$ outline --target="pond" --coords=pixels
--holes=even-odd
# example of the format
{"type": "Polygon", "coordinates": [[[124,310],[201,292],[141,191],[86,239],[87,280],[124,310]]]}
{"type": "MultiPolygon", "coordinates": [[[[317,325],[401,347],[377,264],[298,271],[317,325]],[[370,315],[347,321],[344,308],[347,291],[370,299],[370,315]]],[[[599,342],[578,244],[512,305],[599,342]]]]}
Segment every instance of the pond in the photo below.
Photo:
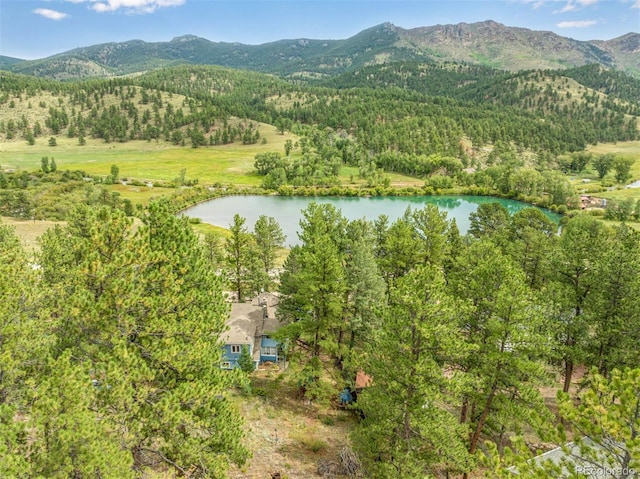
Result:
{"type": "MultiPolygon", "coordinates": [[[[295,197],[278,196],[240,195],[213,199],[182,211],[185,216],[200,218],[203,222],[227,228],[232,224],[234,215],[238,214],[246,219],[246,226],[252,231],[256,220],[262,215],[274,217],[280,225],[286,237],[285,244],[290,245],[299,244],[297,233],[302,211],[312,202],[330,204],[341,210],[343,216],[350,220],[361,218],[372,220],[383,214],[389,217],[390,223],[402,216],[407,208],[421,209],[430,204],[436,206],[442,211],[446,212],[449,219],[455,218],[461,234],[466,234],[470,224],[469,215],[477,210],[479,204],[497,202],[506,207],[511,214],[532,206],[523,202],[491,197],[465,196],[418,196],[396,197],[295,197]]],[[[561,216],[542,209],[545,214],[557,223],[561,216]]]]}

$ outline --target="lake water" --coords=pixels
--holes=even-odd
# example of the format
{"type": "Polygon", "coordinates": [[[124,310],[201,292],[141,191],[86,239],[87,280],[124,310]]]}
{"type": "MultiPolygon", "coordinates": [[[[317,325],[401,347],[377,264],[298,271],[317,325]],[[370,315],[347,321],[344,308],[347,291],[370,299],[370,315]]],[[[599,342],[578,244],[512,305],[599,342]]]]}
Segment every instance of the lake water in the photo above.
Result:
{"type": "MultiPolygon", "coordinates": [[[[389,224],[402,216],[407,208],[421,209],[430,204],[446,212],[449,219],[454,218],[461,233],[465,235],[470,225],[469,215],[477,210],[478,205],[485,203],[499,202],[513,214],[532,205],[517,201],[490,197],[464,196],[419,196],[397,197],[297,197],[275,196],[244,196],[240,195],[214,199],[197,205],[182,212],[186,216],[200,218],[203,222],[227,228],[232,224],[234,215],[238,214],[246,219],[246,226],[252,231],[256,221],[260,215],[272,216],[277,220],[286,236],[286,245],[299,244],[297,233],[302,211],[312,202],[330,204],[341,210],[343,216],[350,220],[362,218],[373,220],[383,214],[389,217],[389,224]]],[[[559,216],[546,210],[541,210],[555,221],[559,221],[559,216]]]]}

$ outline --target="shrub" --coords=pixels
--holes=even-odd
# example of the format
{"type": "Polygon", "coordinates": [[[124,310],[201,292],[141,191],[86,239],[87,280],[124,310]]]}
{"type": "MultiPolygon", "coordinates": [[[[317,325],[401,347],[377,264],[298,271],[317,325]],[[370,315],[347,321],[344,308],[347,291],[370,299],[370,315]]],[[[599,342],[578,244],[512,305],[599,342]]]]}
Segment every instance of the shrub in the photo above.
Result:
{"type": "Polygon", "coordinates": [[[326,442],[313,436],[309,436],[305,435],[300,438],[300,441],[303,447],[315,453],[318,453],[325,450],[328,446],[326,442]]]}
{"type": "Polygon", "coordinates": [[[329,416],[323,416],[321,419],[322,424],[329,426],[333,426],[335,423],[335,421],[333,417],[329,416]]]}

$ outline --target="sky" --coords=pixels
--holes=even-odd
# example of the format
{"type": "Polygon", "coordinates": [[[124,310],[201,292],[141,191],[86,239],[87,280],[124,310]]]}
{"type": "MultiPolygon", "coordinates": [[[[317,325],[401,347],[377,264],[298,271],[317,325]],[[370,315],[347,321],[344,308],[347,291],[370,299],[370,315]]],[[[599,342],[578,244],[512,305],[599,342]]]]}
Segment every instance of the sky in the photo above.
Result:
{"type": "Polygon", "coordinates": [[[579,40],[608,40],[631,32],[640,33],[640,0],[330,0],[0,0],[0,55],[24,59],[42,58],[78,47],[137,39],[151,42],[168,41],[178,36],[192,34],[217,42],[236,42],[255,45],[283,39],[346,39],[367,28],[386,22],[406,29],[441,24],[469,23],[493,20],[508,26],[548,31],[579,40]]]}

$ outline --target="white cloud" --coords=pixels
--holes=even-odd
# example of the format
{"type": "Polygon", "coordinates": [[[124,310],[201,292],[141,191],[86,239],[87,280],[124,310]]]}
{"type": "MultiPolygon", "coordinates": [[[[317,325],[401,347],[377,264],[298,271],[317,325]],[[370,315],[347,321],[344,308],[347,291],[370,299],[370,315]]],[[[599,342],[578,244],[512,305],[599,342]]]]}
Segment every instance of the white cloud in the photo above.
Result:
{"type": "Polygon", "coordinates": [[[570,1],[560,10],[555,11],[552,13],[564,13],[576,10],[578,8],[575,4],[570,1]]]}
{"type": "Polygon", "coordinates": [[[582,21],[567,21],[556,24],[557,27],[562,28],[583,28],[591,26],[597,24],[597,21],[593,20],[586,20],[582,21]]]}
{"type": "Polygon", "coordinates": [[[113,12],[121,10],[127,13],[153,13],[156,9],[164,7],[177,6],[184,4],[187,0],[66,0],[67,2],[78,3],[90,3],[89,7],[95,11],[100,13],[109,12],[113,12]]]}
{"type": "MultiPolygon", "coordinates": [[[[532,5],[535,10],[543,6],[548,4],[561,3],[566,2],[566,5],[562,9],[554,11],[553,13],[560,13],[572,11],[576,10],[580,8],[595,5],[601,1],[599,0],[520,0],[521,3],[528,5],[532,5]]],[[[640,0],[634,0],[632,1],[640,2],[640,0]]]]}
{"type": "Polygon", "coordinates": [[[600,1],[598,0],[568,0],[566,4],[562,9],[553,11],[554,14],[563,13],[580,10],[582,8],[590,6],[595,5],[600,1]]]}
{"type": "Polygon", "coordinates": [[[632,4],[631,8],[636,9],[640,9],[640,0],[637,0],[632,4]]]}
{"type": "Polygon", "coordinates": [[[38,8],[34,10],[33,9],[33,13],[37,14],[49,19],[54,20],[61,20],[69,16],[68,14],[54,10],[42,8],[38,8]]]}
{"type": "Polygon", "coordinates": [[[533,9],[537,9],[541,7],[545,4],[545,0],[520,0],[520,2],[526,5],[531,4],[532,4],[533,9]]]}

